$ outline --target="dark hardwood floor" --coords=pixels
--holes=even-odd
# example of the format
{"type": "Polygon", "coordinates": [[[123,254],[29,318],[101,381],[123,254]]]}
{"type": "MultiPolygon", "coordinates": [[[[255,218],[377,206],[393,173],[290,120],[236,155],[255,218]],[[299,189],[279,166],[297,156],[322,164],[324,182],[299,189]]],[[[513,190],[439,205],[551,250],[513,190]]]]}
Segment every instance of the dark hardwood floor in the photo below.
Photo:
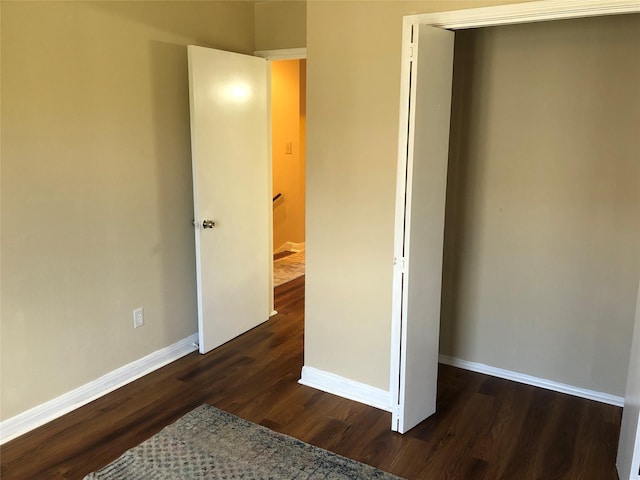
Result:
{"type": "Polygon", "coordinates": [[[275,430],[410,479],[617,480],[614,464],[621,413],[619,408],[441,365],[439,378],[438,413],[406,434],[400,435],[390,431],[391,414],[297,384],[302,365],[303,331],[304,277],[277,288],[276,307],[280,313],[269,321],[207,355],[191,354],[79,409],[2,446],[0,475],[1,479],[80,479],[87,473],[106,464],[200,404],[207,403],[275,430]]]}

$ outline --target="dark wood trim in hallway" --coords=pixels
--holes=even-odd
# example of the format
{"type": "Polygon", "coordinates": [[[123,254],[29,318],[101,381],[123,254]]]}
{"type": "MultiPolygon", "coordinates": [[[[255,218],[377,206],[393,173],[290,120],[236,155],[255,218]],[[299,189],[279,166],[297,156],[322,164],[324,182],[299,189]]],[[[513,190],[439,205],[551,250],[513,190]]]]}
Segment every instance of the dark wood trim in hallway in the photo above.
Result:
{"type": "Polygon", "coordinates": [[[614,465],[621,414],[620,408],[441,365],[439,373],[438,413],[403,436],[390,431],[391,417],[388,413],[297,384],[303,360],[304,277],[276,288],[276,308],[280,313],[272,319],[206,355],[191,354],[48,424],[1,446],[1,479],[78,479],[113,460],[126,450],[138,444],[198,405],[206,403],[299,439],[410,479],[511,480],[544,479],[618,480],[614,465]]]}

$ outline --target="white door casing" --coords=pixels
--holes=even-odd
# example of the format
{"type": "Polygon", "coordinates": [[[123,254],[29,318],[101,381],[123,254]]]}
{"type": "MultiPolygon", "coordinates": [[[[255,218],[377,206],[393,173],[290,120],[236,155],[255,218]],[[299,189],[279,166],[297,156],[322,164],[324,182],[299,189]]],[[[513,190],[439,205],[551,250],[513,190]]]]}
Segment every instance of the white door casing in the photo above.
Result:
{"type": "Polygon", "coordinates": [[[200,353],[205,353],[269,319],[272,304],[271,219],[271,172],[269,102],[269,66],[266,60],[251,56],[189,45],[188,52],[194,204],[199,342],[200,353]],[[202,228],[205,219],[216,223],[210,228],[202,228]]]}
{"type": "Polygon", "coordinates": [[[640,479],[640,287],[639,285],[636,307],[634,331],[630,356],[627,385],[625,398],[616,466],[621,480],[635,480],[640,479]]]}

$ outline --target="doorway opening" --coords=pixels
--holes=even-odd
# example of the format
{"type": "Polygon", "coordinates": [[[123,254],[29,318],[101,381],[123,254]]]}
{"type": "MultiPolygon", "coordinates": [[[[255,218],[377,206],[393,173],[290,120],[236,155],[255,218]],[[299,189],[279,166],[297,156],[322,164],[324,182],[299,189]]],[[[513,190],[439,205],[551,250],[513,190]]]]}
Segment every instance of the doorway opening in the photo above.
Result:
{"type": "Polygon", "coordinates": [[[294,280],[304,275],[305,271],[305,196],[306,108],[306,59],[292,59],[271,61],[272,180],[273,204],[273,284],[274,288],[294,280]]]}
{"type": "MultiPolygon", "coordinates": [[[[434,18],[425,16],[424,18],[419,19],[415,17],[415,25],[420,23],[428,25],[437,25],[443,27],[455,29],[461,28],[460,24],[465,22],[461,22],[458,18],[455,22],[451,21],[450,23],[448,18],[445,22],[442,17],[434,18]]],[[[406,54],[406,58],[412,58],[414,52],[415,46],[411,43],[415,41],[413,40],[413,36],[410,36],[413,31],[409,28],[412,26],[407,18],[405,18],[405,33],[407,40],[405,49],[410,51],[406,54]]],[[[496,203],[492,201],[497,197],[496,190],[498,194],[503,194],[505,189],[514,190],[513,182],[506,182],[503,177],[501,184],[504,188],[501,191],[496,188],[492,190],[492,194],[495,196],[491,198],[486,198],[483,200],[487,203],[483,206],[495,207],[496,203]]],[[[475,22],[474,26],[487,26],[492,25],[492,21],[497,24],[499,15],[492,16],[488,14],[481,17],[477,12],[473,18],[475,22]],[[484,25],[479,25],[479,18],[483,18],[484,25]]],[[[406,109],[402,115],[409,118],[409,130],[404,124],[400,132],[400,136],[403,141],[402,146],[406,145],[405,141],[407,140],[406,132],[413,128],[416,123],[413,118],[409,117],[409,110],[408,106],[409,102],[407,100],[407,105],[406,109]]],[[[583,209],[580,212],[583,218],[591,214],[596,208],[601,209],[603,205],[608,204],[603,201],[598,202],[597,206],[591,209],[584,209],[584,204],[584,202],[575,202],[571,197],[570,199],[574,203],[568,206],[573,207],[577,204],[576,208],[583,209]],[[585,214],[584,211],[588,211],[585,214]]],[[[601,174],[597,180],[595,187],[590,190],[590,192],[594,197],[602,191],[603,185],[607,185],[606,178],[601,174]]],[[[581,237],[575,234],[575,237],[580,238],[588,238],[590,242],[593,242],[592,238],[600,234],[600,232],[596,229],[592,229],[588,235],[584,235],[581,237]]],[[[408,76],[406,81],[406,83],[402,85],[407,98],[409,96],[408,87],[415,83],[413,82],[414,78],[412,76],[410,81],[408,76]]],[[[495,219],[499,215],[503,215],[503,209],[500,204],[497,208],[493,209],[491,213],[495,219]]],[[[593,135],[585,137],[589,140],[598,137],[602,134],[599,130],[606,132],[607,128],[601,129],[594,129],[595,131],[593,135]]],[[[569,190],[565,184],[565,189],[561,193],[566,195],[567,190],[572,193],[576,191],[576,182],[571,182],[569,186],[574,190],[569,190]]],[[[476,263],[474,272],[485,272],[488,270],[481,268],[485,266],[477,263],[476,263]]],[[[400,346],[400,342],[397,342],[397,346],[396,353],[400,352],[398,351],[406,352],[405,343],[400,346]]],[[[484,228],[483,232],[487,232],[491,235],[495,235],[497,229],[493,228],[484,228]]],[[[513,163],[508,165],[516,175],[520,175],[523,173],[514,168],[513,163]]],[[[609,323],[606,328],[607,330],[608,338],[611,338],[611,333],[613,330],[609,323]]],[[[575,255],[581,253],[581,251],[567,249],[570,255],[575,255]]],[[[546,103],[540,102],[534,106],[540,107],[541,105],[545,105],[549,103],[549,98],[545,98],[544,101],[546,103]]],[[[490,149],[483,144],[484,152],[490,151],[495,154],[496,148],[490,149]]],[[[554,208],[549,214],[546,214],[545,218],[548,218],[552,213],[557,216],[558,209],[554,208]]],[[[635,288],[636,284],[629,282],[628,283],[630,286],[624,290],[632,292],[631,288],[635,288]]],[[[599,218],[602,218],[609,222],[613,215],[603,215],[599,218]]],[[[567,228],[573,225],[567,222],[564,222],[560,224],[562,228],[567,228]]],[[[589,275],[581,275],[583,276],[577,280],[572,283],[577,284],[579,280],[582,282],[584,278],[590,278],[589,275]]],[[[504,290],[500,292],[503,298],[506,297],[511,301],[513,296],[509,295],[505,295],[504,290]]],[[[546,190],[543,192],[549,196],[553,194],[557,196],[559,195],[557,191],[549,191],[548,195],[546,190]]],[[[545,288],[548,286],[538,281],[538,285],[533,285],[538,288],[545,288]]],[[[486,178],[486,174],[490,171],[486,167],[482,172],[483,178],[486,178]]],[[[580,170],[576,176],[577,177],[581,177],[585,175],[584,170],[580,170]]],[[[527,284],[519,290],[523,291],[531,291],[527,284]]],[[[604,142],[608,145],[610,143],[614,145],[618,148],[620,142],[604,142]]],[[[575,223],[575,219],[579,216],[577,214],[570,217],[570,221],[575,223]]],[[[499,331],[502,335],[506,333],[500,330],[494,328],[493,330],[485,329],[487,331],[499,331]]],[[[509,345],[512,346],[514,342],[513,341],[513,336],[509,336],[509,345]]],[[[469,193],[469,189],[467,183],[465,183],[465,194],[469,193]]],[[[576,89],[572,86],[573,87],[570,91],[571,95],[575,95],[576,89]]],[[[405,66],[403,66],[405,73],[407,69],[406,66],[409,62],[403,60],[405,66]]],[[[559,161],[553,165],[554,169],[558,170],[559,161]]],[[[557,248],[557,244],[549,242],[552,248],[557,248]]],[[[619,303],[625,305],[629,303],[629,310],[631,310],[630,302],[621,302],[619,303]]],[[[499,88],[494,88],[493,91],[497,92],[501,92],[503,90],[499,88]]],[[[630,270],[632,276],[634,272],[632,266],[631,269],[627,268],[625,272],[630,270]]],[[[474,292],[476,298],[480,298],[479,297],[477,288],[474,292]]],[[[552,132],[553,135],[557,131],[561,131],[565,133],[562,129],[559,128],[552,132]]],[[[540,248],[540,241],[534,245],[536,248],[540,248]]],[[[482,283],[483,287],[490,283],[485,281],[479,283],[482,283]]],[[[523,349],[519,347],[519,349],[513,351],[518,351],[518,353],[522,353],[523,349]]],[[[620,93],[614,88],[610,90],[615,92],[616,95],[620,93]]],[[[399,258],[402,260],[401,265],[402,267],[404,265],[405,259],[403,258],[399,258]]],[[[591,261],[593,256],[586,256],[588,261],[591,261]]],[[[579,105],[588,105],[590,102],[583,102],[579,105]]],[[[566,258],[566,256],[561,256],[560,260],[564,261],[566,258]]],[[[511,263],[507,264],[507,268],[513,268],[511,263]]],[[[637,176],[627,175],[627,177],[632,178],[637,178],[637,176]]],[[[510,12],[511,18],[516,18],[513,14],[513,12],[510,12]]],[[[619,181],[621,183],[625,182],[627,179],[625,178],[619,181]]],[[[514,240],[510,239],[514,244],[516,240],[520,240],[518,237],[514,240]]],[[[574,345],[573,342],[566,342],[570,344],[573,349],[574,345]]],[[[419,55],[420,47],[417,47],[417,55],[419,55]]],[[[602,170],[603,166],[598,164],[596,168],[601,168],[602,170]]],[[[535,264],[535,268],[540,268],[540,264],[535,264]]],[[[499,132],[503,131],[500,129],[494,129],[494,131],[499,132]]],[[[512,209],[513,203],[511,203],[507,206],[512,209]]],[[[620,188],[615,188],[616,193],[620,191],[620,188]]],[[[593,146],[593,149],[601,148],[603,147],[593,146]]],[[[608,271],[613,271],[616,269],[610,269],[607,265],[608,271]]],[[[495,318],[490,315],[484,315],[489,318],[495,318]]],[[[474,221],[477,221],[478,216],[474,216],[474,221]]],[[[483,241],[487,240],[488,236],[483,237],[483,241]]],[[[504,245],[504,235],[500,238],[503,242],[504,245]]],[[[501,253],[504,254],[505,248],[501,249],[501,253]]],[[[537,167],[539,165],[527,165],[530,167],[535,166],[537,167]]],[[[523,229],[521,228],[518,233],[522,233],[523,229]]],[[[584,14],[581,16],[590,16],[592,15],[584,14]]],[[[520,19],[517,21],[522,21],[522,17],[517,17],[520,19]]],[[[413,113],[413,103],[411,109],[411,113],[413,113]]],[[[586,164],[585,160],[582,160],[582,164],[586,164]]],[[[551,266],[555,268],[557,264],[557,263],[551,266]]],[[[570,13],[575,16],[575,11],[570,13]]],[[[565,30],[562,35],[567,35],[565,30]]],[[[630,208],[629,208],[629,211],[636,211],[630,208]]],[[[627,296],[631,299],[631,293],[627,296]]],[[[421,363],[421,367],[423,367],[425,363],[421,363]]],[[[556,121],[556,117],[553,117],[553,120],[556,121]]],[[[530,185],[526,184],[526,187],[530,187],[530,185]]],[[[582,190],[585,190],[585,188],[581,186],[582,190]]],[[[534,269],[528,269],[529,272],[533,270],[534,269]]],[[[532,337],[527,337],[528,341],[532,337]]],[[[584,390],[584,393],[588,393],[588,391],[584,390]]],[[[399,401],[404,401],[401,397],[399,401]]],[[[539,3],[548,3],[546,2],[536,2],[539,3]]],[[[414,117],[418,118],[417,113],[414,117]]],[[[564,101],[568,100],[563,98],[562,100],[564,101]]],[[[392,385],[394,385],[392,376],[392,385]]],[[[493,111],[497,111],[496,110],[495,106],[493,111]]],[[[396,325],[401,326],[398,322],[396,325]]],[[[603,58],[607,58],[606,54],[603,58]]],[[[564,137],[560,139],[560,140],[564,140],[564,137]]],[[[539,191],[535,193],[539,195],[539,191]]],[[[474,207],[478,207],[478,205],[474,205],[474,207]]],[[[495,266],[495,262],[491,264],[495,266]]],[[[591,301],[591,298],[587,299],[587,300],[591,301]]],[[[467,362],[468,366],[471,362],[467,362]]],[[[543,126],[548,127],[548,124],[543,126]]],[[[536,144],[535,148],[539,147],[536,144]]],[[[606,173],[611,174],[611,171],[606,173]]],[[[596,210],[597,213],[601,210],[596,210]]],[[[511,285],[515,282],[510,282],[511,285]]],[[[405,324],[402,324],[403,329],[405,324]]],[[[536,71],[535,74],[540,73],[536,71]]],[[[538,321],[537,327],[540,323],[538,321]]],[[[547,225],[548,221],[544,224],[547,225]]],[[[556,233],[557,229],[553,232],[556,233]]],[[[401,403],[398,404],[402,407],[401,403]]],[[[609,13],[615,13],[614,11],[609,13]]],[[[553,19],[559,19],[559,17],[553,19]]],[[[537,18],[538,21],[541,18],[537,18]]],[[[509,105],[510,108],[513,105],[509,105]]],[[[503,150],[507,150],[504,147],[503,150]]],[[[592,170],[596,169],[592,167],[592,170]]],[[[405,176],[400,178],[406,178],[405,176]]],[[[546,176],[545,178],[542,180],[546,180],[546,176]]],[[[618,273],[614,274],[618,276],[618,273]]],[[[538,297],[542,297],[539,294],[538,297]]],[[[577,329],[574,329],[574,333],[577,329]]],[[[577,167],[575,170],[578,171],[577,167]]],[[[530,237],[531,235],[526,236],[530,237]]],[[[440,287],[440,284],[437,286],[440,287]]],[[[394,345],[391,347],[394,348],[394,345]]],[[[399,200],[403,200],[402,198],[399,200]]],[[[506,255],[502,256],[506,257],[506,255]]],[[[635,271],[637,272],[637,268],[635,271]]],[[[437,359],[437,355],[435,358],[437,359]]],[[[506,213],[506,207],[505,210],[506,213]]]]}

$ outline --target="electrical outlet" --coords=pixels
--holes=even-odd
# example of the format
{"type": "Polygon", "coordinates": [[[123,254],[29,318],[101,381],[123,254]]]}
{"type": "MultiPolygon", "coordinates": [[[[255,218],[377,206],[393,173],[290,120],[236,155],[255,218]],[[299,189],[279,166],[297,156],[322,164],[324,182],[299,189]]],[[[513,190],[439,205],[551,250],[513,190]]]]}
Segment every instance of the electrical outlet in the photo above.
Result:
{"type": "Polygon", "coordinates": [[[134,328],[138,328],[143,326],[144,324],[144,314],[143,309],[141,306],[140,308],[134,309],[133,312],[134,328]]]}

